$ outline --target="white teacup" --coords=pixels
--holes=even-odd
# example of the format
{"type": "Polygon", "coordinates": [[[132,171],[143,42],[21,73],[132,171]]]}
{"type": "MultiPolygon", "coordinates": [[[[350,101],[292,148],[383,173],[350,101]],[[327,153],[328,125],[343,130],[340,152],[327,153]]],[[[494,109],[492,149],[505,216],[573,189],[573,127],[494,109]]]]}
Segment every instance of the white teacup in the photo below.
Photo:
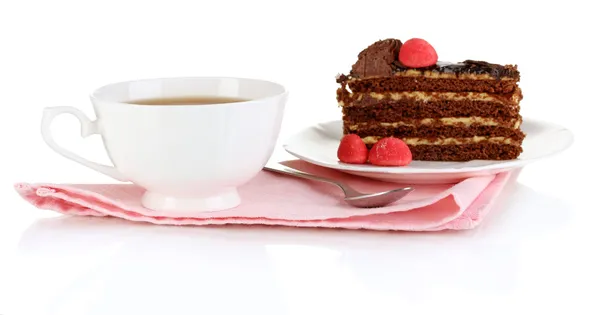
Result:
{"type": "Polygon", "coordinates": [[[241,201],[237,188],[249,181],[259,173],[272,154],[278,137],[288,93],[284,87],[275,83],[253,79],[218,77],[189,77],[139,80],[112,84],[97,89],[90,96],[97,119],[92,121],[79,109],[72,107],[51,107],[45,109],[42,121],[42,135],[46,143],[54,150],[65,157],[120,181],[131,182],[146,189],[141,202],[148,209],[170,211],[217,211],[236,207],[241,201]],[[100,135],[113,166],[99,164],[83,158],[57,145],[51,134],[50,125],[55,117],[64,113],[72,114],[80,120],[82,137],[94,134],[100,135]],[[248,99],[247,101],[220,104],[200,105],[139,105],[126,103],[132,100],[156,98],[183,97],[188,96],[229,97],[248,99]]]}

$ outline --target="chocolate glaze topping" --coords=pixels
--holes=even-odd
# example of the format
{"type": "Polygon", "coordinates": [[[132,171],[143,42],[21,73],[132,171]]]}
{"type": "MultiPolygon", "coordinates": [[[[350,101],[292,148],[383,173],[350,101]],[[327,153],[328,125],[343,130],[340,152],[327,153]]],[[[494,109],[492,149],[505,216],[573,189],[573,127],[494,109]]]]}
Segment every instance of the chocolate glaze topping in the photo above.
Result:
{"type": "Polygon", "coordinates": [[[401,40],[391,39],[380,40],[374,43],[359,53],[357,62],[352,67],[351,73],[355,76],[363,78],[374,76],[388,76],[393,74],[393,70],[392,63],[397,60],[400,48],[402,44],[401,40]]]}
{"type": "Polygon", "coordinates": [[[466,60],[458,63],[439,62],[435,65],[428,67],[418,69],[405,67],[399,61],[395,61],[391,64],[395,72],[400,72],[409,70],[426,71],[431,71],[443,73],[462,74],[487,74],[497,79],[504,77],[519,79],[519,73],[517,66],[509,65],[502,66],[504,65],[489,63],[484,61],[466,60]]]}
{"type": "Polygon", "coordinates": [[[455,63],[443,62],[439,62],[435,65],[429,67],[419,68],[410,68],[403,65],[398,61],[396,60],[387,66],[392,71],[380,71],[366,75],[365,74],[354,70],[356,64],[348,76],[344,75],[340,75],[337,80],[340,83],[346,81],[351,78],[357,78],[362,79],[371,76],[380,76],[378,77],[392,76],[393,74],[410,70],[423,72],[428,71],[443,73],[453,74],[457,75],[462,74],[478,74],[480,75],[487,74],[498,80],[505,77],[517,80],[520,80],[520,74],[516,65],[503,65],[490,63],[482,61],[466,60],[462,62],[455,63]]]}

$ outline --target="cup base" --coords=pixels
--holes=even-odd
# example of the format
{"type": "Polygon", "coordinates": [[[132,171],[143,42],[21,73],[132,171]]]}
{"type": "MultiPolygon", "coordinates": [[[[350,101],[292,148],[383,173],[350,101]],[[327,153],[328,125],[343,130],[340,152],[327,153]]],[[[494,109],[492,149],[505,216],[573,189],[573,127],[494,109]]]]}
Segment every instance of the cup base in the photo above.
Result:
{"type": "Polygon", "coordinates": [[[212,212],[225,210],[237,207],[242,202],[236,188],[230,188],[214,195],[190,198],[185,198],[169,196],[158,193],[147,191],[143,196],[141,202],[143,206],[149,209],[158,211],[179,212],[212,212]]]}

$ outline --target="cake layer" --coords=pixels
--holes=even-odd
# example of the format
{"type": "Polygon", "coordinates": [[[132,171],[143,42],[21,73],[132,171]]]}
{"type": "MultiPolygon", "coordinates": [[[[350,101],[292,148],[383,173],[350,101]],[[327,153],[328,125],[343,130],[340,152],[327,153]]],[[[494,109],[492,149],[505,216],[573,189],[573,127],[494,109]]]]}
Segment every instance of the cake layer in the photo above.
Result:
{"type": "Polygon", "coordinates": [[[494,94],[482,92],[425,92],[421,91],[387,92],[378,93],[374,92],[366,93],[361,92],[355,93],[350,93],[343,91],[338,92],[337,98],[339,106],[368,106],[376,104],[391,102],[404,101],[417,102],[415,101],[425,102],[448,101],[469,101],[490,102],[516,106],[522,99],[521,89],[517,88],[513,93],[505,94],[494,94]]]}
{"type": "Polygon", "coordinates": [[[499,143],[481,142],[480,143],[456,145],[409,145],[414,160],[427,161],[459,161],[482,160],[505,160],[516,159],[523,151],[520,146],[499,143]]]}
{"type": "MultiPolygon", "coordinates": [[[[522,147],[517,145],[488,142],[480,142],[480,143],[448,145],[408,145],[412,155],[413,160],[418,161],[452,161],[457,162],[475,160],[509,160],[518,158],[523,151],[522,147]]],[[[370,149],[372,144],[366,145],[370,149]]]]}
{"type": "MultiPolygon", "coordinates": [[[[522,146],[496,142],[479,142],[477,143],[454,144],[440,145],[433,145],[409,144],[408,146],[411,151],[412,159],[416,161],[453,161],[457,162],[475,160],[509,160],[518,158],[523,151],[522,146]]],[[[372,143],[366,145],[370,150],[373,145],[372,143]]]]}
{"type": "Polygon", "coordinates": [[[354,131],[351,127],[344,128],[344,133],[347,134],[351,133],[359,135],[361,138],[370,137],[395,137],[403,139],[412,138],[434,139],[441,138],[469,138],[476,137],[480,138],[493,137],[499,137],[514,140],[519,142],[523,140],[525,135],[520,129],[492,126],[473,125],[469,127],[445,126],[411,126],[385,127],[378,125],[370,125],[365,127],[360,127],[354,131]]]}
{"type": "Polygon", "coordinates": [[[489,117],[499,119],[503,119],[520,118],[519,114],[520,106],[514,106],[491,102],[466,100],[458,101],[435,101],[429,102],[405,100],[399,100],[385,103],[381,103],[368,106],[348,106],[342,107],[343,120],[350,123],[368,122],[372,121],[383,122],[396,122],[401,121],[407,118],[434,118],[457,117],[489,117]]]}
{"type": "Polygon", "coordinates": [[[505,94],[514,92],[518,87],[516,79],[503,79],[499,80],[493,79],[467,79],[421,76],[404,76],[396,74],[392,76],[366,78],[364,79],[350,78],[342,75],[337,79],[342,85],[343,90],[347,87],[353,92],[381,92],[398,91],[451,92],[481,92],[505,94]]]}

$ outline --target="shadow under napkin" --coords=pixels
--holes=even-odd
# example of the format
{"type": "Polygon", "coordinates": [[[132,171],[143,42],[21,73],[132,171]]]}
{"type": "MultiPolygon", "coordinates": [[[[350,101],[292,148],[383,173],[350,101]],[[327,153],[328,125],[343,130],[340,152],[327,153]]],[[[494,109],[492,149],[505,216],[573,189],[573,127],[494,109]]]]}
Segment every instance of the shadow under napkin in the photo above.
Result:
{"type": "Polygon", "coordinates": [[[71,304],[74,297],[83,292],[89,293],[101,284],[93,304],[94,314],[118,313],[123,306],[135,307],[138,312],[151,314],[169,312],[183,314],[202,305],[207,309],[218,308],[224,311],[230,309],[231,297],[250,308],[285,313],[289,294],[300,299],[317,299],[330,290],[345,288],[341,305],[359,308],[362,294],[396,296],[395,303],[400,299],[429,300],[434,297],[455,292],[479,294],[508,294],[518,286],[520,252],[522,245],[547,236],[569,222],[569,210],[561,201],[517,183],[510,193],[527,201],[507,200],[510,207],[491,211],[494,222],[488,221],[478,229],[459,233],[441,232],[423,233],[344,231],[329,229],[296,229],[288,227],[261,228],[256,226],[231,226],[216,228],[199,228],[133,224],[119,219],[64,216],[38,220],[23,235],[18,246],[18,267],[11,274],[21,284],[11,290],[11,294],[27,297],[26,301],[8,296],[14,310],[27,311],[35,305],[57,312],[71,304]],[[176,289],[178,293],[165,298],[164,289],[176,289]]]}

